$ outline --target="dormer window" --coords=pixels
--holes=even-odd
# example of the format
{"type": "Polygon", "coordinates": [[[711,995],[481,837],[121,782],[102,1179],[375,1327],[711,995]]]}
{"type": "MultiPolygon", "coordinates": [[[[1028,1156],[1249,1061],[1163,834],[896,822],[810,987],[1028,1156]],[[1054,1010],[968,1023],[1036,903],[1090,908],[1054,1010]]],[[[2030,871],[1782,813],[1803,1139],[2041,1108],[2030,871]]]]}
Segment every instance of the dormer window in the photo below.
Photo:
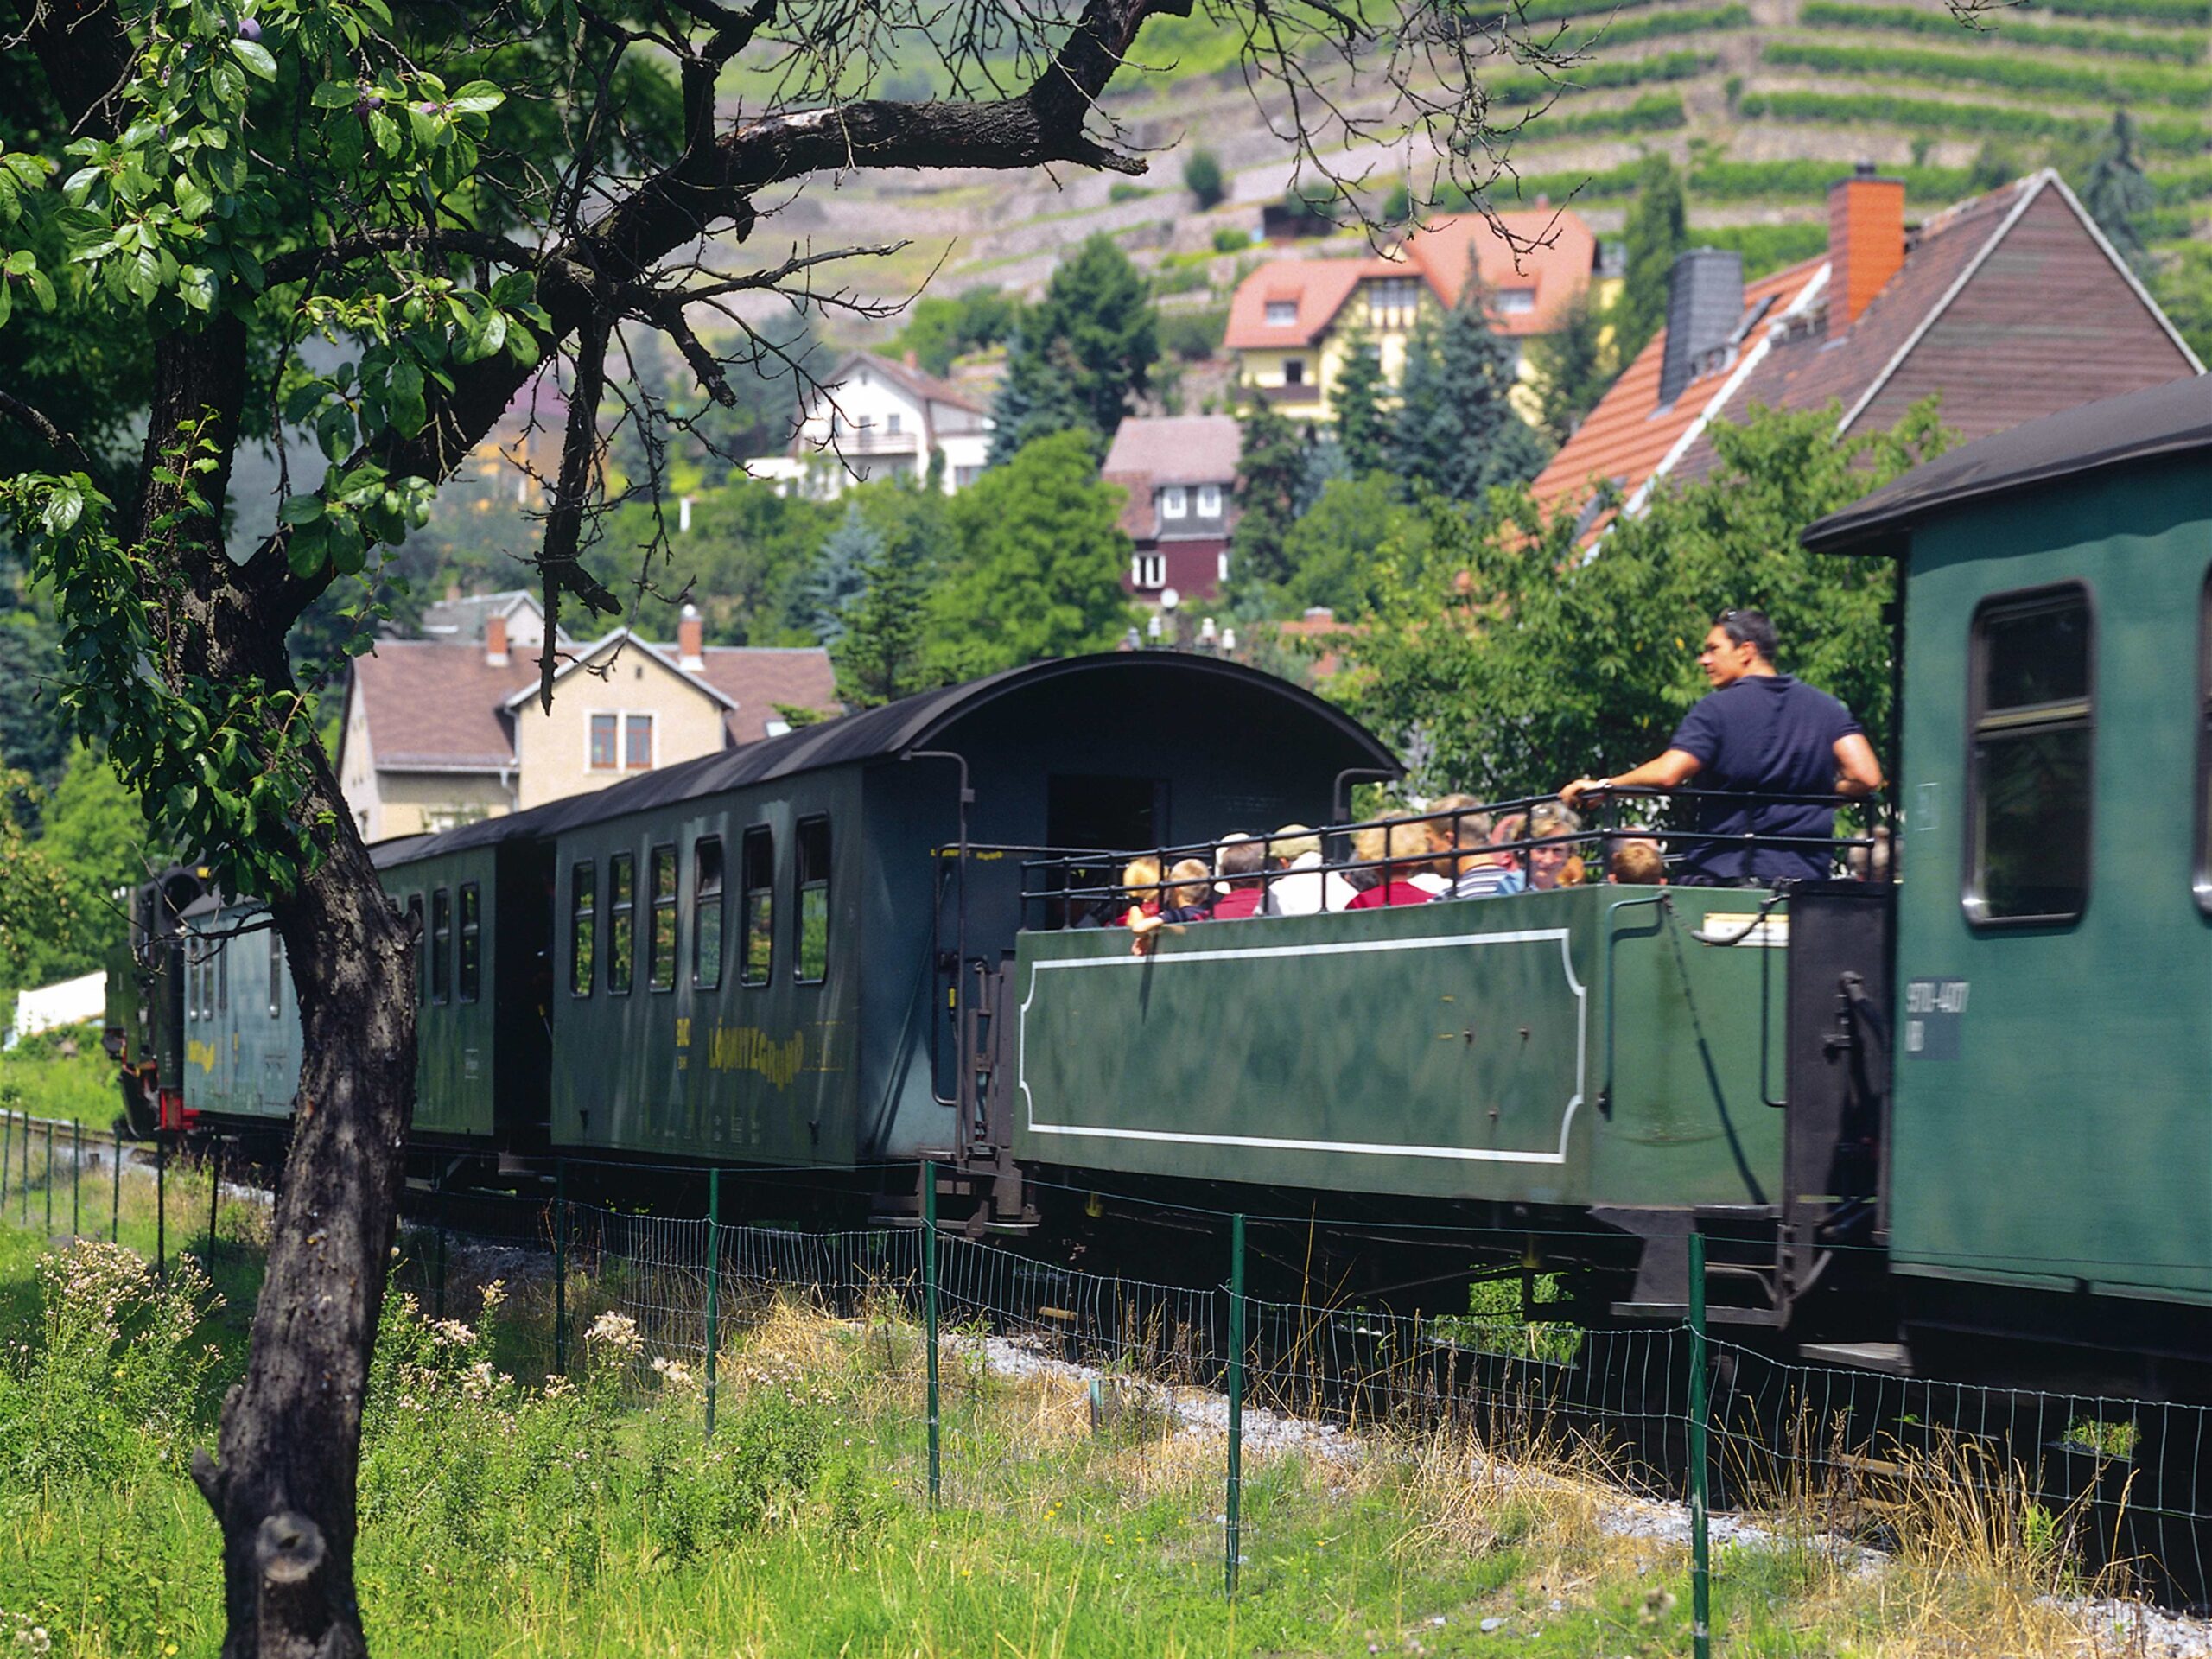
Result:
{"type": "Polygon", "coordinates": [[[1198,517],[1210,518],[1219,518],[1222,511],[1222,499],[1220,486],[1209,484],[1198,486],[1196,509],[1198,517]]]}
{"type": "Polygon", "coordinates": [[[1185,486],[1168,486],[1160,492],[1160,515],[1163,518],[1181,519],[1187,517],[1189,508],[1188,495],[1185,486]]]}
{"type": "Polygon", "coordinates": [[[1298,307],[1296,299],[1267,301],[1265,308],[1265,324],[1269,327],[1292,327],[1296,325],[1298,307]]]}
{"type": "Polygon", "coordinates": [[[1492,296],[1493,309],[1500,315],[1528,315],[1535,309],[1535,290],[1532,288],[1512,288],[1497,289],[1492,296]]]}

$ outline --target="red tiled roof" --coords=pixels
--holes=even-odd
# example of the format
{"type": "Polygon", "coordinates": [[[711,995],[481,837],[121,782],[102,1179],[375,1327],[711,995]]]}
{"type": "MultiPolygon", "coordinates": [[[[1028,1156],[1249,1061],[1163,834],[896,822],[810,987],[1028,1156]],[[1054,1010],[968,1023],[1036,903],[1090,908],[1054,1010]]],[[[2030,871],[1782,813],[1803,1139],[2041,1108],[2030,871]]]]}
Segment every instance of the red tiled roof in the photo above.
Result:
{"type": "Polygon", "coordinates": [[[1811,317],[1792,327],[1778,321],[1826,262],[1817,259],[1746,287],[1747,307],[1772,292],[1777,302],[1745,342],[1745,356],[1694,381],[1668,410],[1656,406],[1664,331],[1645,348],[1531,486],[1547,508],[1573,511],[1599,482],[1612,480],[1625,498],[1643,487],[1688,435],[1665,476],[1687,481],[1706,475],[1715,460],[1709,436],[1692,425],[1713,418],[1740,419],[1754,406],[1807,410],[1840,404],[1847,430],[1892,423],[1913,400],[1940,392],[1943,423],[1971,440],[2093,400],[2164,383],[2200,367],[2130,273],[2110,253],[2057,175],[2047,170],[1947,210],[1922,226],[1897,271],[1845,333],[1832,336],[1824,321],[1824,295],[1809,296],[1811,317]]]}
{"type": "Polygon", "coordinates": [[[1491,296],[1491,325],[1497,333],[1515,337],[1546,334],[1557,327],[1567,308],[1588,288],[1596,262],[1597,241],[1588,225],[1570,210],[1536,209],[1499,213],[1506,236],[1484,215],[1471,212],[1434,221],[1408,238],[1407,254],[1446,308],[1459,304],[1471,268],[1478,270],[1484,290],[1491,296]],[[1533,289],[1533,308],[1524,311],[1503,311],[1495,302],[1497,294],[1516,289],[1533,289]]]}
{"type": "Polygon", "coordinates": [[[827,652],[820,648],[750,648],[708,646],[703,652],[704,667],[698,676],[738,704],[725,718],[734,743],[749,743],[766,736],[766,722],[779,718],[776,704],[799,705],[830,714],[837,713],[834,671],[827,652]]]}

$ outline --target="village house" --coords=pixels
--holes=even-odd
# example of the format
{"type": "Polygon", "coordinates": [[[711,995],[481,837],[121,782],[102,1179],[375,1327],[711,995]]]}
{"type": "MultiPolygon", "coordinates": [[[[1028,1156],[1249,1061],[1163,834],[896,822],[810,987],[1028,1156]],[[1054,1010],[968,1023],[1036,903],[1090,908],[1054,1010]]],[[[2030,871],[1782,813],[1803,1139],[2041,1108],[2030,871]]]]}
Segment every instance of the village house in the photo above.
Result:
{"type": "MultiPolygon", "coordinates": [[[[1490,326],[1516,346],[1559,328],[1573,304],[1599,281],[1599,247],[1588,225],[1573,211],[1540,207],[1497,215],[1506,234],[1481,214],[1469,212],[1423,226],[1377,257],[1281,259],[1261,265],[1241,283],[1232,300],[1223,345],[1236,359],[1243,382],[1287,416],[1319,421],[1334,418],[1332,400],[1348,352],[1356,342],[1378,354],[1383,379],[1395,387],[1402,378],[1408,345],[1422,319],[1436,319],[1459,303],[1471,280],[1479,283],[1490,326]]],[[[1515,397],[1524,417],[1536,415],[1533,393],[1515,397]]],[[[1530,370],[1522,352],[1517,364],[1525,386],[1530,370]]]]}
{"type": "Polygon", "coordinates": [[[1241,426],[1230,416],[1126,417],[1117,429],[1101,473],[1128,493],[1120,523],[1132,543],[1132,558],[1124,587],[1138,602],[1157,609],[1165,593],[1173,592],[1183,605],[1213,602],[1229,578],[1229,538],[1235,523],[1234,495],[1241,446],[1241,426]]]}
{"type": "Polygon", "coordinates": [[[425,613],[435,638],[385,640],[353,663],[342,722],[337,768],[346,798],[366,841],[429,832],[601,787],[625,778],[788,731],[785,707],[835,714],[834,675],[825,651],[704,646],[701,619],[687,606],[673,645],[655,644],[620,628],[590,644],[575,645],[556,631],[560,659],[551,712],[537,702],[543,617],[533,595],[516,592],[445,602],[425,613]]]}
{"type": "Polygon", "coordinates": [[[1904,184],[1863,167],[1830,189],[1827,252],[1746,285],[1737,254],[1693,249],[1674,264],[1665,328],[1645,346],[1531,486],[1548,510],[1577,513],[1584,537],[1599,534],[1615,510],[1637,513],[1657,486],[1705,477],[1714,463],[1710,427],[1762,406],[1787,410],[1840,409],[1837,436],[1887,429],[1918,400],[1940,392],[1942,422],[1967,442],[2083,404],[2201,372],[2203,366],[2056,173],[2047,169],[1908,226],[1904,184]]]}
{"type": "Polygon", "coordinates": [[[775,480],[779,491],[833,500],[850,484],[887,476],[921,480],[935,474],[943,491],[951,493],[975,481],[988,463],[993,422],[982,404],[949,382],[922,372],[911,357],[901,363],[868,351],[848,354],[804,398],[802,419],[786,454],[747,460],[745,469],[754,478],[775,480]]]}

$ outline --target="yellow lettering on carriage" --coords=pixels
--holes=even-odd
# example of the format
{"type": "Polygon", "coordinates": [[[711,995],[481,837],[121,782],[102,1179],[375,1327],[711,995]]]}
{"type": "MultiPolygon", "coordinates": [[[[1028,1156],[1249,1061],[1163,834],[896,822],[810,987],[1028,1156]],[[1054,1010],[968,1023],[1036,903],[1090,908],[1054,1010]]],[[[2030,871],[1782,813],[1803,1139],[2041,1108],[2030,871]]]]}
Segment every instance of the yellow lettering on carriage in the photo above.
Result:
{"type": "Polygon", "coordinates": [[[188,1040],[186,1056],[188,1064],[196,1065],[206,1072],[211,1072],[217,1060],[217,1050],[212,1043],[195,1039],[188,1040]]]}
{"type": "Polygon", "coordinates": [[[796,1033],[779,1042],[755,1027],[725,1027],[717,1022],[710,1033],[708,1064],[711,1071],[755,1072],[779,1090],[787,1088],[803,1066],[804,1053],[804,1033],[796,1033]]]}

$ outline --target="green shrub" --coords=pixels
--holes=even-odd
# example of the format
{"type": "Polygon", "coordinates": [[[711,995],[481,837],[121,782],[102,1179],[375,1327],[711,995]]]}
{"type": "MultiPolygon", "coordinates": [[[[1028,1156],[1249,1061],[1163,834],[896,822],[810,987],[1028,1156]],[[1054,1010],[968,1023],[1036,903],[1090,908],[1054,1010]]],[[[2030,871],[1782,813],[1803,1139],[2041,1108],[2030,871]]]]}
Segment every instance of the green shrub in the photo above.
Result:
{"type": "Polygon", "coordinates": [[[1510,72],[1490,78],[1487,89],[1493,102],[1506,107],[1547,103],[1563,91],[1586,90],[1689,79],[1718,67],[1719,59],[1712,54],[1685,50],[1637,60],[1597,60],[1580,63],[1555,76],[1530,72],[1510,72]]]}
{"type": "Polygon", "coordinates": [[[1668,130],[1685,126],[1688,116],[1679,93],[1649,93],[1638,97],[1632,104],[1617,108],[1563,112],[1545,111],[1529,130],[1530,138],[1548,138],[1568,135],[1668,130]]]}
{"type": "Polygon", "coordinates": [[[1585,39],[1600,49],[1611,49],[1650,38],[1750,27],[1752,18],[1748,8],[1739,3],[1643,13],[1601,20],[1585,39]]]}
{"type": "Polygon", "coordinates": [[[1211,245],[1216,253],[1224,254],[1239,252],[1251,247],[1253,239],[1249,232],[1242,229],[1224,226],[1215,231],[1211,239],[1211,245]]]}
{"type": "Polygon", "coordinates": [[[2042,8],[2063,15],[2127,18],[2154,22],[2199,25],[2212,22],[2212,0],[2037,0],[2042,8]]]}
{"type": "Polygon", "coordinates": [[[1115,182],[1109,188],[1109,202],[1119,203],[1147,197],[1154,194],[1153,190],[1144,186],[1126,181],[1115,182]]]}
{"type": "Polygon", "coordinates": [[[1692,245],[1735,250],[1743,256],[1745,277],[1753,279],[1825,252],[1828,228],[1824,219],[1772,225],[1700,226],[1691,229],[1692,245]]]}
{"type": "Polygon", "coordinates": [[[2160,102],[2196,106],[2212,99],[2212,76],[2201,70],[2162,66],[2077,64],[2014,53],[1983,52],[1970,54],[1906,48],[1780,41],[1768,43],[1761,53],[1765,61],[1842,75],[1885,75],[1948,83],[1976,83],[2022,92],[2048,92],[2116,102],[2160,102]]]}
{"type": "MultiPolygon", "coordinates": [[[[2152,35],[2133,31],[2063,24],[2037,24],[2006,20],[2000,25],[1999,38],[2008,43],[2193,63],[2202,61],[2207,39],[2201,34],[2152,35]]],[[[1877,29],[1924,34],[1956,43],[1961,32],[1959,22],[1947,12],[1903,6],[1842,3],[1840,0],[1807,0],[1799,18],[1808,27],[1850,29],[1877,29]]]]}
{"type": "MultiPolygon", "coordinates": [[[[2033,109],[1973,104],[1878,93],[1843,94],[1788,91],[1746,94],[1738,109],[1742,115],[1843,126],[1879,124],[1919,130],[1941,130],[1978,135],[2059,139],[2086,143],[2099,139],[2108,129],[2108,121],[2033,109]]],[[[2144,118],[2137,120],[2138,139],[2147,150],[2194,154],[2202,149],[2202,124],[2191,119],[2144,118]]]]}
{"type": "Polygon", "coordinates": [[[1229,308],[1226,304],[1194,310],[1161,311],[1158,318],[1158,338],[1162,352],[1188,361],[1198,361],[1211,358],[1219,351],[1224,338],[1229,308]]]}
{"type": "Polygon", "coordinates": [[[1202,210],[1211,209],[1224,199],[1226,188],[1224,175],[1217,156],[1211,149],[1200,148],[1194,150],[1185,162],[1182,171],[1184,185],[1192,193],[1202,210]]]}

